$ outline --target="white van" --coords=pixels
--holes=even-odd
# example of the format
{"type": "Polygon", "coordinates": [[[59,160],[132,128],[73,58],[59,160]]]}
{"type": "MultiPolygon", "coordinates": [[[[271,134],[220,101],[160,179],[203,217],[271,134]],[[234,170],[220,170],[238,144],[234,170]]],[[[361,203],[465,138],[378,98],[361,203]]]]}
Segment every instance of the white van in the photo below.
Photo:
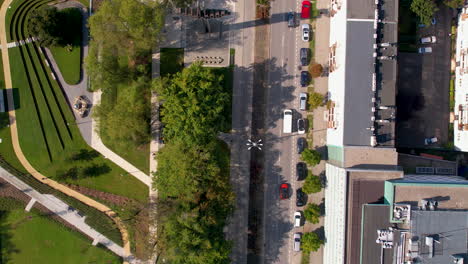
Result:
{"type": "Polygon", "coordinates": [[[292,133],[292,110],[289,109],[285,109],[283,113],[283,133],[292,133]]]}
{"type": "Polygon", "coordinates": [[[299,233],[295,233],[293,239],[294,239],[293,244],[293,249],[296,253],[297,252],[301,250],[301,234],[299,233]]]}

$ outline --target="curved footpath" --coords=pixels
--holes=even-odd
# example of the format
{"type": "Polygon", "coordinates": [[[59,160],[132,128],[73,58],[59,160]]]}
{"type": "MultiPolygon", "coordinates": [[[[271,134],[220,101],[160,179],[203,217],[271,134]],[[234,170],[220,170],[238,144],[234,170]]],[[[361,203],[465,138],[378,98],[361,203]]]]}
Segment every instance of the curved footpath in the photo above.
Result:
{"type": "MultiPolygon", "coordinates": [[[[128,237],[128,233],[121,219],[108,207],[92,199],[57,182],[44,176],[33,168],[24,155],[20,147],[17,130],[15,112],[13,105],[13,94],[9,92],[7,97],[9,108],[9,116],[11,133],[12,143],[16,156],[27,171],[39,181],[50,186],[55,189],[60,191],[82,202],[91,207],[95,208],[109,216],[114,221],[121,232],[124,250],[127,257],[124,258],[124,262],[128,261],[132,262],[133,258],[130,251],[130,243],[128,237]]],[[[6,13],[12,1],[13,0],[6,0],[2,5],[0,11],[0,39],[5,83],[5,89],[12,89],[12,84],[9,57],[7,45],[7,41],[5,29],[6,13]]]]}

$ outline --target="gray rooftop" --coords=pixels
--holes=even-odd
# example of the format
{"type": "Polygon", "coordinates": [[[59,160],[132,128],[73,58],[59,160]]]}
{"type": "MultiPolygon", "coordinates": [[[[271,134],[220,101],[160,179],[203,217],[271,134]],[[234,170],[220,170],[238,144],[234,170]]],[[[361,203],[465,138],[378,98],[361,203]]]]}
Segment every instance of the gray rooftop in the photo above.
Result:
{"type": "Polygon", "coordinates": [[[420,251],[419,256],[421,263],[432,264],[449,263],[453,263],[452,255],[462,255],[466,256],[468,251],[467,243],[468,219],[468,211],[412,211],[411,232],[413,236],[419,238],[420,251]],[[434,255],[431,259],[429,255],[429,247],[425,245],[425,240],[428,236],[432,237],[439,243],[434,243],[434,255]]]}
{"type": "Polygon", "coordinates": [[[375,5],[375,0],[358,0],[348,2],[348,13],[347,30],[345,88],[344,135],[344,145],[353,146],[370,146],[373,133],[369,128],[373,126],[375,135],[379,146],[394,146],[395,130],[395,113],[397,62],[396,60],[397,50],[396,44],[398,40],[398,2],[391,0],[387,1],[379,0],[379,5],[375,5]],[[375,11],[378,6],[379,20],[383,23],[378,23],[378,29],[374,28],[375,11]],[[376,92],[372,91],[372,73],[376,73],[376,92]],[[371,110],[374,105],[371,100],[375,95],[375,114],[371,110]],[[375,49],[374,43],[388,43],[375,49]],[[376,122],[371,121],[371,117],[375,115],[376,122]],[[375,51],[378,58],[373,57],[375,51]],[[373,37],[377,32],[377,38],[373,37]]]}

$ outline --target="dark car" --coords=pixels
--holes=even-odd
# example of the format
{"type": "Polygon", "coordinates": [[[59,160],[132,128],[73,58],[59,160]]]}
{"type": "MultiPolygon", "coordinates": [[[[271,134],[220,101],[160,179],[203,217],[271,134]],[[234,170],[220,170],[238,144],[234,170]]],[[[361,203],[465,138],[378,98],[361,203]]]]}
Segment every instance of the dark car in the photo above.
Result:
{"type": "Polygon", "coordinates": [[[289,189],[289,185],[286,183],[282,183],[280,186],[279,192],[280,198],[281,200],[288,199],[289,197],[289,193],[290,193],[289,189]]]}
{"type": "Polygon", "coordinates": [[[296,171],[297,181],[300,181],[306,178],[307,174],[307,167],[305,163],[301,162],[298,162],[296,166],[296,171]]]}
{"type": "Polygon", "coordinates": [[[309,83],[309,72],[305,71],[302,71],[301,74],[300,79],[300,83],[302,87],[306,87],[309,83]]]}
{"type": "Polygon", "coordinates": [[[295,18],[295,13],[293,12],[289,12],[287,15],[288,28],[289,27],[295,27],[296,23],[295,18]]]}
{"type": "Polygon", "coordinates": [[[301,48],[300,51],[300,61],[302,66],[307,66],[309,63],[309,49],[307,48],[301,48]]]}
{"type": "Polygon", "coordinates": [[[306,139],[301,137],[297,139],[297,153],[300,154],[302,153],[305,147],[306,143],[306,139]]]}
{"type": "Polygon", "coordinates": [[[301,207],[305,205],[307,201],[306,195],[302,190],[302,188],[298,188],[296,191],[296,205],[297,207],[301,207]]]}

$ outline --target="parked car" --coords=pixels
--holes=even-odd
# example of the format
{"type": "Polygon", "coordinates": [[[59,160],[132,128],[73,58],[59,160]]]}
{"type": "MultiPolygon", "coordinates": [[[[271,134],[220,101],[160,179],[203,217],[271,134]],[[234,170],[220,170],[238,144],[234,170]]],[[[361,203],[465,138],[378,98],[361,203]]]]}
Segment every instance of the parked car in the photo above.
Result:
{"type": "Polygon", "coordinates": [[[302,39],[303,41],[308,42],[310,37],[310,25],[308,24],[303,24],[301,27],[302,35],[302,39]]]}
{"type": "Polygon", "coordinates": [[[301,18],[306,19],[310,18],[310,12],[311,6],[311,2],[307,0],[306,0],[302,2],[301,17],[301,18]]]}
{"type": "Polygon", "coordinates": [[[296,164],[296,180],[299,181],[300,181],[306,178],[307,174],[307,167],[305,163],[301,162],[300,162],[296,164]]]}
{"type": "Polygon", "coordinates": [[[302,190],[302,188],[298,188],[296,191],[296,205],[297,207],[301,207],[305,205],[307,201],[306,196],[306,195],[302,190]]]}
{"type": "Polygon", "coordinates": [[[294,227],[300,227],[301,225],[302,219],[302,215],[300,211],[296,211],[294,214],[294,227]]]}
{"type": "Polygon", "coordinates": [[[282,183],[280,186],[279,195],[280,193],[280,198],[281,200],[288,199],[289,197],[290,190],[289,188],[289,184],[285,183],[282,183]]]}
{"type": "Polygon", "coordinates": [[[434,16],[431,20],[431,24],[434,25],[437,23],[436,19],[434,16]]]}
{"type": "Polygon", "coordinates": [[[432,48],[430,47],[421,47],[418,49],[418,53],[424,54],[425,53],[432,53],[432,48]]]}
{"type": "Polygon", "coordinates": [[[303,137],[297,139],[297,153],[300,154],[302,153],[305,148],[306,142],[305,138],[301,138],[303,137]]]}
{"type": "Polygon", "coordinates": [[[298,132],[298,134],[305,134],[305,120],[301,118],[297,120],[298,132]]]}
{"type": "Polygon", "coordinates": [[[307,48],[301,48],[300,51],[300,61],[302,66],[307,66],[309,63],[309,49],[307,48]]]}
{"type": "Polygon", "coordinates": [[[299,103],[299,109],[305,111],[307,106],[307,93],[300,93],[299,97],[300,103],[299,101],[300,105],[299,103]]]}
{"type": "Polygon", "coordinates": [[[424,143],[426,145],[430,145],[438,142],[438,138],[436,137],[433,137],[429,138],[425,138],[424,143]]]}
{"type": "Polygon", "coordinates": [[[310,78],[309,77],[309,72],[307,71],[301,71],[300,80],[301,87],[306,87],[309,83],[310,78]]]}
{"type": "Polygon", "coordinates": [[[295,27],[296,23],[295,18],[295,12],[289,12],[287,15],[288,27],[295,27]]]}
{"type": "Polygon", "coordinates": [[[299,233],[295,233],[293,237],[294,241],[293,242],[293,250],[297,252],[299,252],[301,249],[301,234],[299,233]]]}
{"type": "Polygon", "coordinates": [[[427,36],[429,37],[424,37],[420,39],[420,42],[421,44],[436,43],[436,37],[434,36],[427,36]]]}

